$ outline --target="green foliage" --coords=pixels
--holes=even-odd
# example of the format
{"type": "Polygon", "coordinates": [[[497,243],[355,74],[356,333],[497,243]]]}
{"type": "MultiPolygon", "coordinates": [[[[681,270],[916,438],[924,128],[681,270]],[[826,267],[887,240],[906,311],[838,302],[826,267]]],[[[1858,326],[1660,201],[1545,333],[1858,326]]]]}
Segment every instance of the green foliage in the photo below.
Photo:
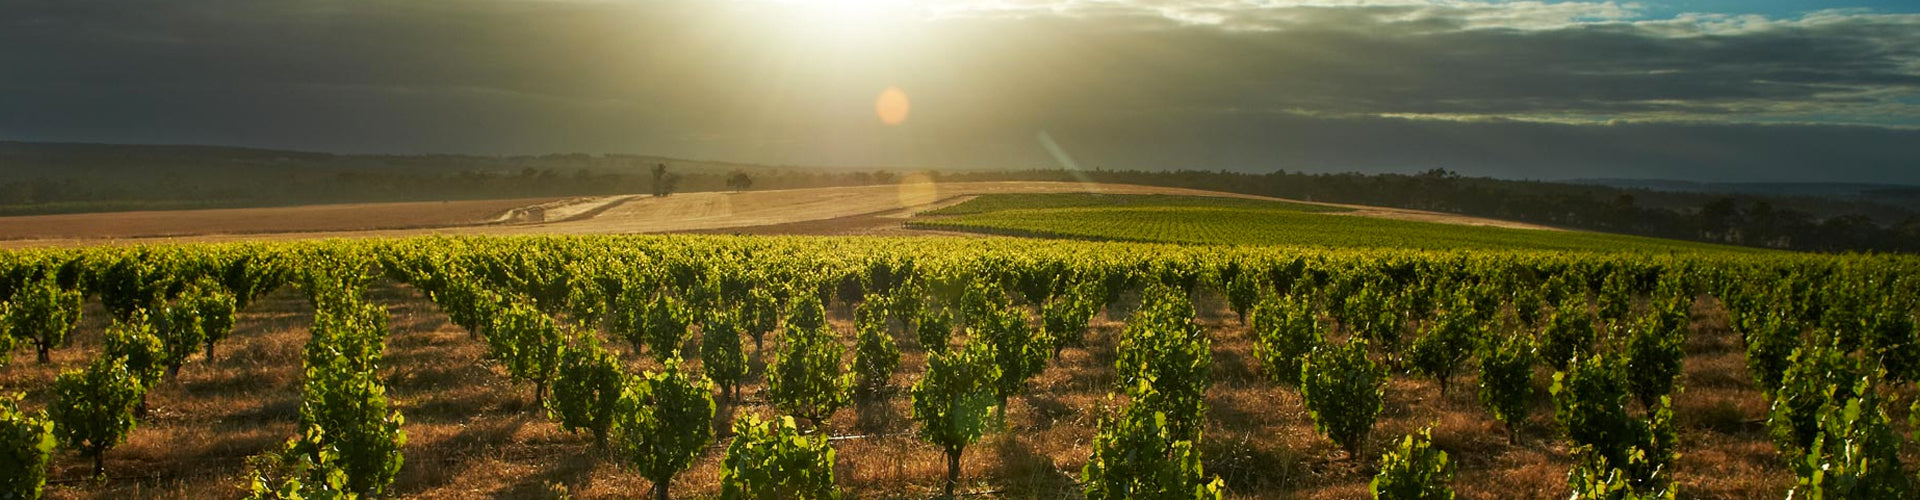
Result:
{"type": "Polygon", "coordinates": [[[742,326],[754,339],[756,351],[761,350],[765,335],[775,330],[780,321],[780,313],[777,301],[772,292],[764,287],[758,287],[750,291],[743,305],[742,326]]]}
{"type": "Polygon", "coordinates": [[[662,371],[643,374],[627,384],[616,405],[613,435],[623,463],[654,483],[655,499],[665,500],[672,477],[687,469],[705,446],[713,441],[712,422],[716,409],[712,396],[713,388],[711,382],[690,375],[683,370],[678,359],[668,359],[662,371]]]}
{"type": "Polygon", "coordinates": [[[720,387],[729,398],[737,397],[739,386],[747,374],[747,360],[741,340],[742,314],[739,310],[721,310],[709,315],[703,323],[700,353],[702,368],[706,376],[720,387]]]}
{"type": "Polygon", "coordinates": [[[1664,485],[1653,484],[1645,485],[1637,483],[1629,469],[1641,468],[1641,455],[1632,455],[1628,469],[1612,467],[1604,456],[1576,449],[1577,461],[1568,476],[1569,487],[1572,491],[1572,500],[1676,500],[1678,489],[1670,484],[1664,485]]]}
{"type": "Polygon", "coordinates": [[[228,291],[221,285],[207,280],[194,282],[171,309],[186,311],[180,314],[189,314],[196,318],[208,362],[213,358],[215,345],[229,337],[235,324],[235,319],[239,304],[235,294],[228,291]]]}
{"type": "Polygon", "coordinates": [[[1254,354],[1260,362],[1264,372],[1277,383],[1293,386],[1300,384],[1301,368],[1307,354],[1326,339],[1324,328],[1315,318],[1313,305],[1305,299],[1271,293],[1254,305],[1251,315],[1251,330],[1254,337],[1254,354]]]}
{"type": "Polygon", "coordinates": [[[495,316],[486,336],[490,349],[490,357],[500,362],[515,380],[535,383],[535,405],[539,406],[544,402],[547,385],[557,369],[562,338],[559,329],[550,317],[530,305],[517,302],[504,308],[495,316]]]}
{"type": "Polygon", "coordinates": [[[1143,499],[1166,500],[1216,500],[1224,498],[1224,485],[1218,477],[1207,478],[1202,468],[1200,453],[1194,441],[1174,439],[1166,415],[1135,404],[1121,411],[1119,415],[1102,419],[1092,447],[1094,452],[1082,470],[1081,478],[1085,495],[1090,500],[1124,500],[1143,499]]]}
{"type": "Polygon", "coordinates": [[[592,433],[598,443],[605,444],[612,425],[616,405],[626,384],[626,375],[618,358],[601,346],[598,337],[590,331],[576,331],[571,335],[572,341],[563,347],[553,383],[553,397],[545,401],[549,416],[570,433],[585,429],[592,433]]]}
{"type": "Polygon", "coordinates": [[[1571,445],[1596,454],[1610,464],[1625,464],[1629,477],[1639,487],[1664,484],[1676,445],[1669,400],[1663,396],[1648,418],[1638,418],[1628,412],[1628,384],[1625,364],[1616,358],[1603,355],[1575,358],[1566,371],[1555,373],[1551,391],[1555,399],[1555,416],[1565,429],[1571,445]]]}
{"type": "Polygon", "coordinates": [[[1452,487],[1453,471],[1446,452],[1433,448],[1429,429],[1424,429],[1418,434],[1410,434],[1403,438],[1396,448],[1387,451],[1381,458],[1378,472],[1369,484],[1369,490],[1376,500],[1449,500],[1455,497],[1452,487]]]}
{"type": "Polygon", "coordinates": [[[83,371],[69,370],[60,374],[53,383],[54,399],[45,412],[54,423],[54,434],[63,447],[77,450],[94,461],[94,476],[104,475],[103,454],[123,442],[136,425],[133,413],[134,407],[141,399],[145,389],[137,375],[127,369],[126,360],[107,356],[97,358],[83,371]]]}
{"type": "Polygon", "coordinates": [[[1038,338],[1039,332],[1029,325],[1023,311],[1009,307],[988,308],[972,313],[968,328],[969,344],[979,343],[985,345],[991,361],[997,368],[999,376],[993,382],[994,393],[1000,402],[1000,409],[1004,415],[1005,401],[1025,390],[1026,382],[1043,371],[1050,352],[1044,339],[1038,338]]]}
{"type": "Polygon", "coordinates": [[[720,499],[725,500],[832,500],[840,497],[834,476],[835,454],[825,435],[802,436],[791,418],[785,417],[772,421],[763,421],[752,415],[735,421],[733,428],[735,435],[722,462],[720,499]]]}
{"type": "Polygon", "coordinates": [[[1044,335],[1052,345],[1055,356],[1065,347],[1083,347],[1085,333],[1092,319],[1100,310],[1095,283],[1089,281],[1070,287],[1062,293],[1056,295],[1042,306],[1041,315],[1044,335]]]}
{"type": "Polygon", "coordinates": [[[80,318],[81,314],[80,304],[81,296],[79,292],[60,288],[53,279],[40,279],[26,284],[22,289],[15,291],[4,319],[8,322],[6,329],[14,338],[35,345],[38,361],[42,363],[50,362],[50,353],[53,348],[63,345],[80,318]]]}
{"type": "Polygon", "coordinates": [[[345,490],[368,496],[380,496],[395,478],[404,461],[402,451],[407,435],[402,429],[405,417],[389,407],[384,387],[380,382],[375,371],[356,369],[353,362],[342,356],[316,363],[307,364],[299,410],[301,438],[294,449],[316,463],[335,463],[346,476],[345,490]]]}
{"type": "Polygon", "coordinates": [[[1890,297],[1873,312],[1870,324],[1866,328],[1865,346],[1869,354],[1887,374],[1894,379],[1912,382],[1920,382],[1920,329],[1909,309],[1903,302],[1890,297]]]}
{"type": "Polygon", "coordinates": [[[1676,389],[1682,372],[1685,353],[1683,347],[1686,337],[1685,325],[1662,319],[1659,312],[1640,317],[1628,330],[1625,351],[1629,390],[1644,406],[1651,408],[1661,398],[1671,395],[1676,389]]]}
{"type": "Polygon", "coordinates": [[[1204,395],[1211,386],[1211,341],[1194,322],[1194,312],[1191,304],[1179,289],[1157,283],[1149,286],[1142,294],[1142,304],[1125,327],[1117,350],[1116,381],[1120,389],[1134,397],[1134,405],[1143,407],[1146,411],[1163,413],[1172,440],[1197,440],[1204,421],[1207,408],[1204,395]]]}
{"type": "Polygon", "coordinates": [[[164,354],[162,361],[168,375],[175,375],[191,355],[202,349],[207,342],[207,333],[202,316],[183,300],[163,307],[153,318],[157,324],[156,333],[162,342],[164,354]]]}
{"type": "Polygon", "coordinates": [[[21,396],[17,394],[10,397],[0,394],[0,498],[30,500],[40,498],[48,476],[48,470],[56,444],[53,422],[47,418],[44,412],[30,414],[20,410],[17,403],[21,396]]]}
{"type": "Polygon", "coordinates": [[[115,320],[108,328],[103,337],[103,357],[118,359],[143,387],[151,388],[158,383],[165,372],[168,352],[163,340],[155,334],[144,310],[136,310],[126,320],[115,320]]]}
{"type": "Polygon", "coordinates": [[[1350,458],[1357,459],[1381,409],[1387,377],[1386,371],[1367,356],[1367,341],[1355,337],[1344,344],[1321,344],[1310,351],[1302,367],[1301,384],[1302,399],[1314,422],[1315,429],[1343,448],[1350,458]]]}
{"type": "Polygon", "coordinates": [[[773,405],[786,413],[806,418],[813,425],[821,425],[839,409],[850,403],[853,374],[847,372],[841,361],[845,350],[822,319],[817,323],[807,317],[817,313],[823,317],[816,300],[798,299],[795,304],[811,303],[811,306],[796,305],[796,310],[817,309],[814,313],[796,312],[797,322],[790,319],[787,330],[783,332],[769,365],[767,395],[773,405]]]}
{"type": "Polygon", "coordinates": [[[1528,337],[1517,336],[1489,337],[1479,347],[1479,400],[1495,418],[1506,425],[1510,442],[1517,441],[1517,427],[1527,419],[1535,398],[1532,382],[1533,368],[1536,358],[1532,340],[1528,337]]]}
{"type": "Polygon", "coordinates": [[[1549,367],[1562,371],[1567,370],[1570,362],[1577,357],[1586,357],[1594,352],[1598,337],[1587,309],[1585,298],[1578,293],[1557,305],[1538,341],[1538,355],[1549,367]]]}
{"type": "Polygon", "coordinates": [[[1409,360],[1414,369],[1435,379],[1438,383],[1442,396],[1446,394],[1452,374],[1472,353],[1475,340],[1481,335],[1479,317],[1469,302],[1461,301],[1456,303],[1427,324],[1425,334],[1414,342],[1410,350],[1409,360]]]}
{"type": "Polygon", "coordinates": [[[248,500],[354,500],[361,496],[348,489],[347,472],[339,466],[339,451],[332,446],[319,446],[311,453],[302,451],[302,447],[311,447],[310,443],[325,443],[324,430],[316,427],[308,430],[302,437],[289,440],[282,450],[249,458],[250,472],[248,500]]]}
{"type": "Polygon", "coordinates": [[[1840,404],[1855,397],[1853,382],[1866,375],[1858,360],[1850,357],[1837,346],[1830,344],[1814,344],[1806,348],[1796,349],[1788,359],[1788,368],[1782,376],[1782,383],[1772,394],[1768,423],[1777,446],[1785,456],[1803,456],[1818,436],[1821,410],[1826,406],[1840,404]]]}
{"type": "Polygon", "coordinates": [[[1771,394],[1780,387],[1785,373],[1791,364],[1790,358],[1795,350],[1801,346],[1801,330],[1796,324],[1780,315],[1768,315],[1745,333],[1746,351],[1746,363],[1749,372],[1755,380],[1756,386],[1766,393],[1771,394]]]}
{"type": "Polygon", "coordinates": [[[1878,396],[1872,389],[1871,378],[1861,378],[1850,391],[1860,396],[1844,401],[1831,400],[1820,409],[1818,433],[1805,455],[1792,464],[1798,481],[1788,498],[1825,499],[1874,499],[1913,498],[1915,486],[1902,468],[1899,458],[1901,442],[1891,428],[1890,419],[1878,405],[1878,396]]]}
{"type": "Polygon", "coordinates": [[[683,302],[669,294],[663,293],[657,295],[645,308],[635,342],[635,346],[644,346],[656,361],[664,361],[671,358],[680,357],[682,348],[690,337],[691,314],[683,302]]]}
{"type": "Polygon", "coordinates": [[[953,329],[953,318],[951,313],[944,308],[934,307],[927,307],[922,309],[915,319],[915,331],[916,339],[924,350],[929,353],[941,352],[946,350],[950,341],[953,329]]]}
{"type": "Polygon", "coordinates": [[[862,395],[875,395],[886,389],[900,362],[900,351],[888,329],[887,300],[885,296],[869,294],[856,311],[857,337],[854,356],[853,371],[856,377],[856,386],[862,395]]]}
{"type": "Polygon", "coordinates": [[[985,432],[996,402],[993,383],[999,379],[999,367],[992,363],[991,354],[983,343],[971,342],[961,349],[929,354],[927,372],[910,389],[912,401],[912,419],[920,426],[917,434],[922,440],[942,448],[948,459],[948,474],[945,488],[947,495],[952,496],[959,474],[959,459],[965,447],[977,441],[985,432]]]}

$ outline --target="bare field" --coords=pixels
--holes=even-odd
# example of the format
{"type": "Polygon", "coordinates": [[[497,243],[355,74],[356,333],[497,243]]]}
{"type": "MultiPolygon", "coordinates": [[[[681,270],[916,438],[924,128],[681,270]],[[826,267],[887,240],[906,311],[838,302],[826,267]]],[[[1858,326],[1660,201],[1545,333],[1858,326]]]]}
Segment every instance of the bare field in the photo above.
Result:
{"type": "MultiPolygon", "coordinates": [[[[1459,378],[1444,397],[1429,379],[1398,375],[1388,387],[1386,405],[1362,460],[1349,460],[1314,429],[1296,391],[1276,385],[1260,374],[1246,330],[1214,295],[1203,294],[1197,303],[1198,321],[1214,341],[1209,420],[1202,448],[1206,470],[1225,479],[1232,498],[1350,499],[1364,497],[1378,451],[1400,436],[1427,426],[1458,467],[1455,484],[1462,499],[1507,500],[1566,498],[1565,473],[1572,463],[1551,415],[1544,370],[1534,376],[1538,401],[1517,445],[1508,444],[1504,430],[1474,399],[1472,374],[1459,378]]],[[[531,405],[531,387],[512,383],[501,369],[484,359],[485,348],[410,287],[380,280],[369,289],[369,299],[390,308],[392,331],[382,373],[395,408],[405,415],[405,464],[395,485],[396,497],[549,499],[564,492],[577,499],[634,498],[649,486],[638,474],[622,469],[587,436],[567,434],[531,405]]],[[[298,415],[300,354],[313,313],[301,295],[291,288],[278,291],[242,313],[234,336],[211,361],[194,356],[175,379],[160,384],[150,396],[152,414],[139,422],[128,443],[106,454],[110,480],[87,481],[89,462],[68,450],[57,454],[49,499],[237,498],[244,493],[246,456],[277,448],[292,433],[298,415]]],[[[982,498],[1044,499],[1077,497],[1079,475],[1113,382],[1114,350],[1122,324],[1105,314],[1095,318],[1086,349],[1069,349],[1010,404],[1008,428],[994,432],[965,453],[963,490],[982,498]]],[[[1766,413],[1764,398],[1747,380],[1741,349],[1717,302],[1704,298],[1696,307],[1682,391],[1675,397],[1682,444],[1675,474],[1687,499],[1783,498],[1793,480],[1759,423],[1766,413]]],[[[935,496],[945,469],[942,452],[915,439],[904,389],[877,400],[841,410],[825,429],[836,439],[838,482],[851,498],[926,498],[935,496]]],[[[739,402],[720,399],[716,441],[673,486],[678,494],[696,498],[716,494],[729,420],[743,415],[773,415],[763,398],[766,354],[748,345],[750,375],[739,402]]],[[[26,391],[28,408],[42,408],[57,370],[83,366],[98,350],[104,313],[91,301],[82,328],[49,366],[21,358],[0,373],[0,387],[26,391]]],[[[896,335],[905,352],[893,386],[903,388],[925,371],[925,356],[911,335],[896,335]]],[[[607,339],[633,372],[654,367],[649,357],[634,354],[624,340],[607,339]]],[[[829,312],[838,330],[851,342],[844,305],[829,312]]]]}
{"type": "MultiPolygon", "coordinates": [[[[428,234],[604,234],[690,232],[761,234],[894,235],[947,233],[900,229],[900,221],[916,212],[936,208],[984,194],[1081,192],[1221,196],[1258,199],[1273,198],[1177,188],[1110,184],[1046,182],[982,182],[938,184],[910,179],[899,184],[783,190],[683,193],[661,198],[634,196],[305,206],[301,207],[108,213],[17,217],[0,217],[0,247],[69,246],[103,244],[409,236],[428,234]],[[546,214],[545,221],[514,223],[508,213],[537,206],[546,214]]],[[[1327,204],[1358,209],[1351,215],[1433,222],[1538,229],[1551,229],[1527,224],[1411,210],[1327,204]]]]}
{"type": "Polygon", "coordinates": [[[517,207],[549,202],[548,198],[463,201],[346,204],[285,207],[96,213],[0,217],[0,240],[48,240],[158,239],[216,235],[257,235],[271,233],[347,232],[373,230],[436,228],[480,223],[517,207]]]}

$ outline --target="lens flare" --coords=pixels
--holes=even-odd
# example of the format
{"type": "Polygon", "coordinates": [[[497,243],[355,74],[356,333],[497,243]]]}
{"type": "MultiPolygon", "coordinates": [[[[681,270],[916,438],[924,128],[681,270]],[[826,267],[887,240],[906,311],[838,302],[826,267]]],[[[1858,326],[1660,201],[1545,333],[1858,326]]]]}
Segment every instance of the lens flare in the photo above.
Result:
{"type": "Polygon", "coordinates": [[[910,103],[907,94],[897,87],[889,87],[880,93],[876,101],[875,108],[878,118],[887,125],[899,125],[907,119],[910,109],[910,103]]]}

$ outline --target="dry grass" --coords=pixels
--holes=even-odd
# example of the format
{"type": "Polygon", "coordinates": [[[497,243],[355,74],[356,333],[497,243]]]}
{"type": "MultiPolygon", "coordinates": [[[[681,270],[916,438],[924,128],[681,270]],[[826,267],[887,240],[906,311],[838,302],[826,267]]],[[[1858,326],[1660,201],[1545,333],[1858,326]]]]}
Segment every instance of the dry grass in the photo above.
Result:
{"type": "MultiPolygon", "coordinates": [[[[1431,380],[1396,377],[1365,460],[1351,460],[1314,432],[1296,391],[1271,384],[1259,372],[1244,329],[1216,298],[1202,296],[1200,321],[1214,337],[1215,379],[1203,449],[1208,473],[1222,476],[1234,498],[1364,498],[1378,450],[1401,435],[1431,425],[1435,440],[1458,465],[1456,486],[1464,499],[1564,498],[1568,454],[1553,425],[1544,374],[1535,381],[1542,400],[1516,446],[1508,444],[1504,429],[1478,406],[1470,373],[1442,398],[1431,380]]],[[[530,406],[530,387],[512,383],[483,358],[484,349],[409,287],[381,283],[369,295],[389,307],[393,318],[385,369],[393,404],[406,415],[406,464],[395,486],[398,496],[412,498],[551,498],[564,491],[576,498],[630,498],[644,496],[648,483],[593,446],[590,437],[565,434],[530,406]]],[[[86,480],[87,462],[69,451],[58,455],[50,498],[234,498],[243,492],[246,456],[275,448],[291,434],[297,415],[299,354],[311,316],[298,292],[283,289],[243,313],[235,336],[211,363],[197,359],[151,395],[153,411],[125,445],[108,453],[109,480],[86,480]]],[[[1077,496],[1077,479],[1113,381],[1112,353],[1121,324],[1102,316],[1095,321],[1087,349],[1070,349],[1010,404],[1008,427],[966,450],[963,489],[1000,498],[1056,498],[1077,496]]],[[[1748,384],[1738,343],[1715,302],[1702,301],[1696,315],[1684,390],[1676,399],[1683,445],[1677,475],[1687,498],[1783,498],[1793,479],[1765,436],[1763,397],[1748,384]]],[[[944,473],[943,455],[913,437],[905,388],[925,367],[925,358],[913,339],[903,336],[904,359],[889,396],[840,411],[827,427],[837,439],[839,484],[854,498],[928,498],[938,490],[944,473]]],[[[0,386],[28,392],[29,408],[43,406],[56,369],[82,366],[98,347],[103,312],[90,304],[81,333],[45,367],[23,357],[0,372],[0,386]]],[[[677,494],[693,497],[716,494],[728,418],[749,414],[770,415],[758,382],[743,387],[743,402],[722,402],[715,428],[723,436],[673,485],[677,494]]],[[[764,376],[764,356],[748,343],[753,378],[764,376]]],[[[843,331],[851,331],[841,307],[834,320],[843,331]]],[[[623,353],[636,371],[650,363],[623,353]]]]}

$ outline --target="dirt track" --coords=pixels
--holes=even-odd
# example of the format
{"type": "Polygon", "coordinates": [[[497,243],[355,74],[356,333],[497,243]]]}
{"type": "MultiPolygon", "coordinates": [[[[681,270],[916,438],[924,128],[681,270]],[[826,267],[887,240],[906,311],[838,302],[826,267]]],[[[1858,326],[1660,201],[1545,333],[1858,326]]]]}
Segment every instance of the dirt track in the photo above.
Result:
{"type": "MultiPolygon", "coordinates": [[[[684,232],[763,234],[922,234],[900,228],[899,222],[914,213],[989,193],[1097,192],[1124,194],[1180,194],[1263,198],[1254,196],[1165,187],[1051,182],[988,182],[937,184],[909,179],[902,184],[764,191],[683,193],[661,198],[630,196],[577,198],[560,202],[549,199],[335,205],[278,208],[107,213],[0,218],[0,247],[63,246],[201,241],[269,240],[345,237],[393,237],[427,234],[607,234],[684,232]],[[499,223],[509,210],[540,205],[551,222],[499,223]]],[[[1352,215],[1461,224],[1546,229],[1538,226],[1428,212],[1372,207],[1356,207],[1352,215]]]]}

